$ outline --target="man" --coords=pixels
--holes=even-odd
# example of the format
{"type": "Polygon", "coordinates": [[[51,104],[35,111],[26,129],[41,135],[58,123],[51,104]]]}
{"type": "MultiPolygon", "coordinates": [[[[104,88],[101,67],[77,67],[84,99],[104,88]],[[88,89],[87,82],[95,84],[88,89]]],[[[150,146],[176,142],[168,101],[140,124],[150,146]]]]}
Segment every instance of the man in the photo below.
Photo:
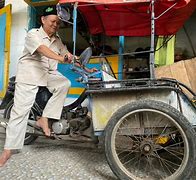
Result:
{"type": "MultiPolygon", "coordinates": [[[[13,150],[22,149],[24,142],[25,135],[26,131],[27,122],[30,110],[35,100],[36,95],[39,86],[46,86],[53,95],[49,100],[43,112],[42,117],[37,120],[36,125],[43,129],[46,136],[50,136],[50,130],[48,126],[48,118],[60,119],[61,114],[65,99],[67,93],[70,86],[70,82],[67,78],[60,74],[57,70],[57,66],[58,62],[62,63],[66,62],[71,63],[73,56],[62,43],[59,37],[56,33],[58,30],[60,23],[60,21],[57,15],[56,7],[52,6],[44,9],[43,17],[42,15],[41,19],[42,25],[39,29],[33,29],[29,31],[26,37],[25,42],[23,54],[19,60],[16,78],[15,92],[14,101],[14,105],[12,109],[10,119],[6,131],[6,139],[5,143],[4,150],[0,157],[0,167],[4,166],[4,165],[11,156],[13,150]]],[[[86,69],[90,72],[92,72],[96,69],[86,69]]]]}

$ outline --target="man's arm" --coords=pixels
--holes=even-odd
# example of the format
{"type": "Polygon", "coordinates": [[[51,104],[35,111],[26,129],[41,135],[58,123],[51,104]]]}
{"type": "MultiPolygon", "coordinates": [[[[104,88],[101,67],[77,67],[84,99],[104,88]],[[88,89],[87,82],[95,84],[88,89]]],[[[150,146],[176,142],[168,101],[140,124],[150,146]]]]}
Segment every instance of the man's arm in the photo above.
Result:
{"type": "Polygon", "coordinates": [[[64,56],[59,55],[54,52],[48,48],[48,47],[44,45],[40,45],[37,49],[36,51],[41,54],[42,54],[46,57],[52,59],[62,62],[66,62],[64,60],[64,56]]]}
{"type": "MultiPolygon", "coordinates": [[[[36,51],[39,53],[40,53],[47,57],[47,58],[54,59],[61,62],[65,62],[65,56],[58,55],[47,47],[48,46],[42,45],[40,45],[37,49],[36,51]]],[[[67,54],[64,54],[68,56],[67,58],[67,62],[70,63],[71,63],[72,60],[71,53],[68,52],[67,54]]],[[[85,66],[85,70],[90,73],[97,71],[97,69],[95,68],[90,69],[86,67],[85,66]]],[[[81,64],[76,62],[75,65],[79,67],[81,66],[81,64]]]]}
{"type": "MultiPolygon", "coordinates": [[[[86,67],[83,67],[83,68],[86,72],[91,73],[98,71],[96,68],[92,68],[90,69],[86,67]]],[[[76,61],[75,64],[76,66],[81,67],[81,64],[76,61]]]]}

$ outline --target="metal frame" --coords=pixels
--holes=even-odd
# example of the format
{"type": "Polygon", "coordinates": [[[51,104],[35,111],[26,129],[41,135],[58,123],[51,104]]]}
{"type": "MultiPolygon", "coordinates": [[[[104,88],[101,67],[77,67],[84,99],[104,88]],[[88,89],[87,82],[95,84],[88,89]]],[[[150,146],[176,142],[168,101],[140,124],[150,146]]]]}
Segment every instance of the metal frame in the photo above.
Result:
{"type": "MultiPolygon", "coordinates": [[[[151,0],[151,46],[150,51],[142,51],[136,54],[144,53],[150,53],[149,68],[150,66],[150,79],[155,79],[155,73],[154,69],[155,59],[155,20],[159,19],[161,17],[171,9],[178,4],[177,3],[176,1],[173,5],[163,12],[158,16],[156,18],[155,13],[155,8],[154,8],[156,0],[151,0]]],[[[73,53],[75,56],[76,43],[76,39],[77,21],[77,12],[78,2],[75,2],[74,5],[73,16],[74,14],[73,21],[73,42],[74,46],[73,49],[73,53]]],[[[129,53],[131,54],[135,54],[136,53],[129,53]]],[[[124,55],[126,54],[122,54],[120,55],[124,55]]]]}
{"type": "Polygon", "coordinates": [[[155,79],[154,65],[155,63],[155,20],[159,19],[162,16],[175,6],[177,5],[177,2],[175,3],[170,7],[162,13],[159,16],[155,17],[155,13],[154,10],[155,12],[154,5],[156,0],[152,0],[151,5],[151,41],[150,56],[150,77],[151,79],[155,79]]]}
{"type": "Polygon", "coordinates": [[[196,104],[193,99],[187,96],[182,88],[182,87],[186,89],[193,97],[196,94],[193,92],[183,84],[173,79],[151,79],[146,79],[121,80],[117,81],[108,81],[88,82],[88,88],[86,92],[90,95],[91,101],[91,108],[94,126],[94,131],[97,136],[101,136],[109,120],[114,113],[115,112],[126,104],[140,100],[153,100],[158,101],[169,104],[172,107],[176,108],[181,114],[185,116],[190,123],[196,128],[196,104]],[[115,84],[119,86],[114,88],[113,88],[115,84]],[[110,105],[112,101],[112,106],[110,105]]]}

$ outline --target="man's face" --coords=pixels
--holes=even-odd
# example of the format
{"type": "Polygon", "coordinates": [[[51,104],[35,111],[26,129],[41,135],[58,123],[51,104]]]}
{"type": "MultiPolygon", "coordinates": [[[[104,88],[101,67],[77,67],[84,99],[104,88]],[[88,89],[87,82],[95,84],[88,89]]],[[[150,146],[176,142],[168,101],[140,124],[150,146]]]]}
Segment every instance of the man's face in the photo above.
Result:
{"type": "Polygon", "coordinates": [[[54,34],[58,31],[60,23],[60,21],[57,15],[50,15],[46,16],[42,16],[41,21],[42,19],[43,28],[49,36],[53,35],[54,34]]]}

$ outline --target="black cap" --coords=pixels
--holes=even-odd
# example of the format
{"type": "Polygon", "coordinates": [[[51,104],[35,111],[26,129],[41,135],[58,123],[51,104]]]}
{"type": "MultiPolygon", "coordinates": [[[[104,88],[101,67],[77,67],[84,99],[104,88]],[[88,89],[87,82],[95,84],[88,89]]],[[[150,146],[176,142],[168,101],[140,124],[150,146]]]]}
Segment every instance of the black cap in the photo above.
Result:
{"type": "Polygon", "coordinates": [[[56,6],[49,6],[45,8],[44,8],[43,12],[43,16],[53,15],[57,15],[57,13],[56,6]]]}

